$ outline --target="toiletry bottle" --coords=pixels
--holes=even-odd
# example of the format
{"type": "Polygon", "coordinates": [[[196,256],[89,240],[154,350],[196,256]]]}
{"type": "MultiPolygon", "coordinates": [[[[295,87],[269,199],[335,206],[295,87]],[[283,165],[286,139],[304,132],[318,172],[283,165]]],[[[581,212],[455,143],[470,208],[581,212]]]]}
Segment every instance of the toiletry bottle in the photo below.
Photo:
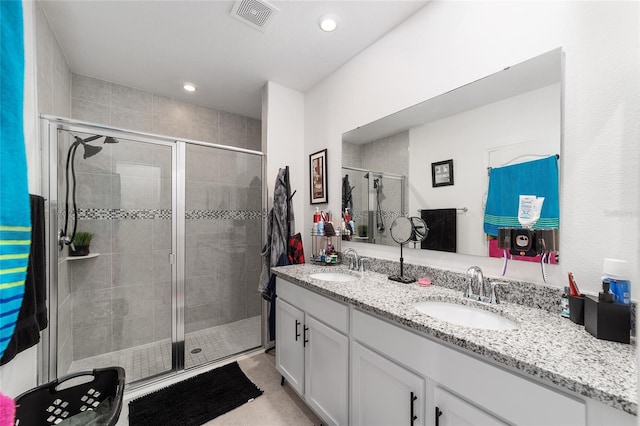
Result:
{"type": "Polygon", "coordinates": [[[569,287],[565,286],[563,294],[561,296],[561,312],[560,312],[562,317],[569,318],[570,316],[568,294],[569,296],[570,291],[569,287]]]}
{"type": "Polygon", "coordinates": [[[603,274],[602,278],[603,282],[609,283],[609,287],[614,299],[614,303],[626,304],[630,304],[630,282],[628,278],[630,276],[630,272],[628,269],[628,264],[626,261],[622,260],[606,258],[603,265],[603,274]]]}
{"type": "Polygon", "coordinates": [[[320,214],[319,209],[320,208],[316,207],[316,210],[313,216],[313,222],[316,223],[320,221],[320,214]]]}
{"type": "Polygon", "coordinates": [[[322,219],[321,218],[317,224],[317,226],[318,230],[317,235],[324,235],[324,223],[322,219]]]}

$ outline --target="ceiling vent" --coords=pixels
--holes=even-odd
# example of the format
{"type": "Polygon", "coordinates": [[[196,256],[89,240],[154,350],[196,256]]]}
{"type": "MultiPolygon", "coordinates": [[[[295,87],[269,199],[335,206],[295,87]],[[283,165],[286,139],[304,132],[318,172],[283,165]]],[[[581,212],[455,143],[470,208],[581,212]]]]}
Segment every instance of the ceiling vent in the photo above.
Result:
{"type": "Polygon", "coordinates": [[[273,20],[278,12],[278,9],[266,2],[261,0],[237,0],[234,5],[230,13],[232,17],[264,33],[273,20]]]}

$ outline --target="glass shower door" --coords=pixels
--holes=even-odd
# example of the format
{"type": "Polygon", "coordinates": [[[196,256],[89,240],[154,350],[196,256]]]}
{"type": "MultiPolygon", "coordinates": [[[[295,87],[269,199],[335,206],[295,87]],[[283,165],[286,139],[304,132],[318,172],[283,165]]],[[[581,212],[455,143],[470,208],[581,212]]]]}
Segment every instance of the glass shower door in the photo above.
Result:
{"type": "Polygon", "coordinates": [[[56,293],[58,310],[57,325],[57,377],[72,371],[115,365],[125,367],[128,382],[138,381],[172,370],[172,290],[175,279],[170,256],[174,253],[173,210],[175,194],[172,172],[175,159],[175,147],[167,142],[106,137],[81,128],[77,130],[58,130],[57,159],[57,197],[59,230],[71,239],[77,218],[76,232],[94,233],[88,256],[70,256],[70,245],[64,245],[58,252],[57,284],[56,293]]]}
{"type": "Polygon", "coordinates": [[[252,153],[190,143],[185,146],[185,236],[185,308],[184,313],[185,335],[185,367],[190,368],[260,346],[261,342],[261,297],[257,290],[261,265],[262,225],[262,157],[252,153]]]}

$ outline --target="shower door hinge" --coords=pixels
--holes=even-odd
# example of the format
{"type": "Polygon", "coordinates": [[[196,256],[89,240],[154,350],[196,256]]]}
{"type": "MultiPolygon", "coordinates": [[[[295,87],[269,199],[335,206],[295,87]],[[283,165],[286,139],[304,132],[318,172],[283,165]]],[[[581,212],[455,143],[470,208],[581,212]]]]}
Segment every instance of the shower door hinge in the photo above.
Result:
{"type": "Polygon", "coordinates": [[[175,255],[173,253],[169,253],[169,264],[173,265],[175,262],[175,255]]]}

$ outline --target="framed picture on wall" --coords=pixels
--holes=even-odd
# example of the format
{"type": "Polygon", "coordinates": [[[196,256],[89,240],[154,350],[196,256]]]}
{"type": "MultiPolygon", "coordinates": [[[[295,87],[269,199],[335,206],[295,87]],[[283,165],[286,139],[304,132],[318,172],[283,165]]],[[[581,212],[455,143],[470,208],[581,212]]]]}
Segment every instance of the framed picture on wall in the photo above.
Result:
{"type": "Polygon", "coordinates": [[[454,179],[453,160],[451,159],[449,160],[431,163],[432,173],[432,187],[438,187],[443,186],[454,185],[454,179]]]}
{"type": "Polygon", "coordinates": [[[310,196],[311,204],[328,203],[327,182],[327,148],[310,155],[310,196]]]}

